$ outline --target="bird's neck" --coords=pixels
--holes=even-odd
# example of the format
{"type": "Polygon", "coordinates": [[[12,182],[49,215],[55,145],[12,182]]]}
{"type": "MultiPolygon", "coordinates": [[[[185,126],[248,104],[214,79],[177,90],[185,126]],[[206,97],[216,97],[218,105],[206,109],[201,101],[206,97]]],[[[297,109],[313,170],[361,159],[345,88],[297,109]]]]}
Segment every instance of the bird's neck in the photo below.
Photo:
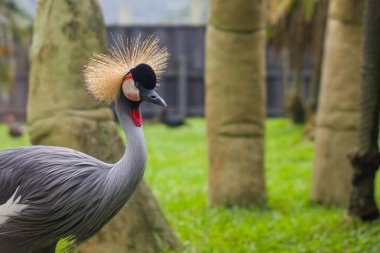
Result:
{"type": "Polygon", "coordinates": [[[125,152],[122,158],[114,167],[110,172],[109,177],[111,180],[112,184],[118,184],[119,189],[125,187],[126,191],[131,194],[135,189],[142,178],[144,173],[146,160],[146,146],[145,139],[142,127],[137,126],[131,119],[129,114],[130,108],[130,104],[124,96],[120,95],[115,104],[117,116],[121,124],[127,139],[127,142],[125,152]]]}

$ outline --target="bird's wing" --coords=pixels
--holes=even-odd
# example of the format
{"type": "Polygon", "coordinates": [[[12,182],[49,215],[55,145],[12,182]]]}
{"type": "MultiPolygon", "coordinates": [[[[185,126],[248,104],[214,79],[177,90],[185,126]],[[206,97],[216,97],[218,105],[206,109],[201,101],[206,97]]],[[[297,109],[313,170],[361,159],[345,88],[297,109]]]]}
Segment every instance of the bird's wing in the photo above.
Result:
{"type": "Polygon", "coordinates": [[[17,148],[0,151],[0,206],[8,201],[14,195],[17,188],[18,190],[16,198],[20,196],[30,195],[31,191],[37,191],[36,187],[49,187],[49,184],[60,183],[65,182],[57,182],[58,178],[62,181],[66,176],[68,180],[76,176],[80,177],[84,177],[86,173],[91,173],[91,170],[100,170],[109,169],[110,165],[102,162],[92,157],[80,152],[67,148],[48,146],[32,146],[28,147],[17,148]]]}
{"type": "Polygon", "coordinates": [[[10,164],[12,160],[12,155],[10,151],[8,150],[4,151],[0,151],[0,205],[4,204],[11,198],[12,194],[16,191],[17,187],[17,182],[11,174],[12,172],[12,165],[10,164]]]}
{"type": "Polygon", "coordinates": [[[104,178],[104,173],[108,172],[112,165],[104,163],[83,153],[71,149],[47,146],[33,146],[31,147],[18,148],[0,151],[0,252],[4,251],[1,245],[6,248],[12,238],[21,241],[26,248],[33,248],[48,242],[54,242],[63,237],[71,235],[72,228],[78,223],[78,219],[70,219],[80,210],[92,203],[98,201],[97,191],[94,195],[89,194],[95,189],[97,184],[104,178]],[[1,242],[6,242],[4,246],[1,242]]]}

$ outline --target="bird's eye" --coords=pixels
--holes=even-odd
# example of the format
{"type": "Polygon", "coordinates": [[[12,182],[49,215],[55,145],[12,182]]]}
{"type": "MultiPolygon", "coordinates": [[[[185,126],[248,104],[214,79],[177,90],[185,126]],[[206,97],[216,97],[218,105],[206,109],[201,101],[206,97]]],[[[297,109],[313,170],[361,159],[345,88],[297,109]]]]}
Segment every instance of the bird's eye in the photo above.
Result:
{"type": "Polygon", "coordinates": [[[138,88],[140,85],[138,82],[135,82],[135,86],[138,88]]]}

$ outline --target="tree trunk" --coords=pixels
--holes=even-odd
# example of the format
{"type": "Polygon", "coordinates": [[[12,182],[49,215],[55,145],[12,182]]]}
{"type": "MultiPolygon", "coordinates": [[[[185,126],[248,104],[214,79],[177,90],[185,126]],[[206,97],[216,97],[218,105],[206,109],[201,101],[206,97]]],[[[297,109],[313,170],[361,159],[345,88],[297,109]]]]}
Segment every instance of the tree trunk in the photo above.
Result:
{"type": "MultiPolygon", "coordinates": [[[[32,144],[66,146],[84,152],[97,158],[109,162],[115,162],[121,157],[124,150],[122,142],[113,120],[113,116],[109,108],[97,104],[88,96],[81,77],[83,67],[94,52],[100,52],[105,50],[106,40],[104,23],[97,0],[80,1],[66,0],[62,1],[46,0],[40,0],[35,24],[31,60],[30,83],[28,109],[28,122],[30,126],[30,135],[32,144]]],[[[111,222],[102,229],[100,233],[79,248],[79,252],[157,252],[165,248],[175,249],[179,248],[179,243],[147,185],[142,183],[130,201],[111,222]]]]}
{"type": "Polygon", "coordinates": [[[264,147],[265,91],[265,58],[264,54],[265,42],[265,0],[252,1],[248,0],[231,1],[211,0],[210,4],[206,43],[206,116],[208,128],[209,162],[209,204],[214,205],[234,205],[249,207],[265,201],[264,162],[264,147]]]}
{"type": "Polygon", "coordinates": [[[301,124],[305,123],[306,114],[303,97],[302,98],[303,73],[303,64],[301,63],[294,67],[293,76],[292,87],[288,93],[287,94],[285,102],[285,107],[288,115],[294,124],[301,124]]]}
{"type": "Polygon", "coordinates": [[[316,7],[315,14],[313,21],[312,26],[313,31],[311,35],[312,66],[311,87],[311,92],[310,97],[308,103],[308,116],[314,121],[316,110],[317,112],[317,106],[319,94],[321,79],[322,70],[323,54],[323,47],[325,39],[328,7],[328,0],[319,0],[316,7]]]}
{"type": "Polygon", "coordinates": [[[350,160],[354,170],[350,193],[349,214],[360,218],[363,220],[372,220],[379,217],[379,212],[374,197],[374,185],[375,175],[380,163],[380,157],[378,143],[380,95],[380,2],[377,0],[367,0],[364,22],[364,45],[362,71],[361,100],[360,107],[360,119],[358,132],[359,136],[357,150],[349,155],[350,160]]]}
{"type": "Polygon", "coordinates": [[[327,204],[335,204],[346,206],[348,201],[349,187],[352,176],[352,169],[346,157],[348,152],[357,141],[356,132],[359,114],[358,113],[361,52],[361,33],[362,1],[352,0],[331,0],[330,3],[323,64],[320,98],[318,108],[316,136],[316,148],[313,167],[311,194],[311,200],[327,204]]]}
{"type": "Polygon", "coordinates": [[[307,120],[303,134],[306,139],[313,141],[315,140],[316,124],[316,114],[317,110],[319,93],[321,81],[323,57],[323,47],[325,39],[327,19],[328,7],[328,0],[319,0],[317,4],[315,12],[311,29],[314,31],[311,34],[312,67],[311,85],[311,89],[309,98],[307,102],[306,109],[307,120]]]}
{"type": "Polygon", "coordinates": [[[321,79],[322,61],[317,64],[313,65],[312,73],[311,86],[311,92],[309,100],[307,104],[307,110],[308,118],[316,113],[317,109],[317,104],[318,100],[320,83],[321,79]]]}
{"type": "Polygon", "coordinates": [[[291,93],[287,96],[286,101],[286,109],[288,116],[294,124],[304,124],[306,115],[304,103],[303,99],[299,94],[295,93],[291,93]]]}

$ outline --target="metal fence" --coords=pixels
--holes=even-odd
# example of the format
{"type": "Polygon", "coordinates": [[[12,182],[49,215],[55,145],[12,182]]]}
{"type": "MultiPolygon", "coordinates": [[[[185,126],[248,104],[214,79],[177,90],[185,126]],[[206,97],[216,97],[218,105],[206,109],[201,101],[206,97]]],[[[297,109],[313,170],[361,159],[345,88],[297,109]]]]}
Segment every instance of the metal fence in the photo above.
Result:
{"type": "MultiPolygon", "coordinates": [[[[174,110],[185,116],[203,115],[204,111],[204,52],[205,30],[204,26],[197,27],[191,26],[178,26],[156,27],[149,26],[123,27],[113,26],[107,28],[109,45],[114,45],[113,37],[117,34],[129,38],[141,35],[142,40],[149,35],[153,34],[159,37],[161,45],[167,47],[170,55],[167,69],[160,83],[159,92],[166,101],[169,109],[174,110]]],[[[159,112],[160,108],[149,104],[144,104],[142,110],[144,114],[149,116],[159,112]]]]}
{"type": "MultiPolygon", "coordinates": [[[[109,26],[107,30],[109,45],[114,45],[113,37],[120,34],[124,37],[130,38],[141,34],[142,38],[154,33],[158,36],[162,45],[167,47],[171,56],[168,63],[168,68],[160,83],[159,93],[167,102],[170,110],[174,110],[180,114],[188,116],[202,116],[204,113],[204,68],[205,34],[206,28],[203,26],[135,26],[131,27],[109,26]]],[[[269,47],[266,54],[267,86],[267,114],[270,116],[279,116],[284,114],[284,89],[282,83],[281,60],[269,47]]],[[[6,102],[0,100],[0,114],[11,113],[15,114],[20,119],[25,119],[27,92],[27,84],[28,70],[21,68],[16,75],[16,84],[10,100],[6,102]]],[[[310,77],[310,57],[307,57],[303,79],[303,94],[307,97],[309,93],[310,77]]],[[[146,104],[141,108],[145,116],[153,116],[159,113],[160,108],[146,104]]],[[[286,78],[291,78],[291,76],[286,76],[286,78]]]]}

